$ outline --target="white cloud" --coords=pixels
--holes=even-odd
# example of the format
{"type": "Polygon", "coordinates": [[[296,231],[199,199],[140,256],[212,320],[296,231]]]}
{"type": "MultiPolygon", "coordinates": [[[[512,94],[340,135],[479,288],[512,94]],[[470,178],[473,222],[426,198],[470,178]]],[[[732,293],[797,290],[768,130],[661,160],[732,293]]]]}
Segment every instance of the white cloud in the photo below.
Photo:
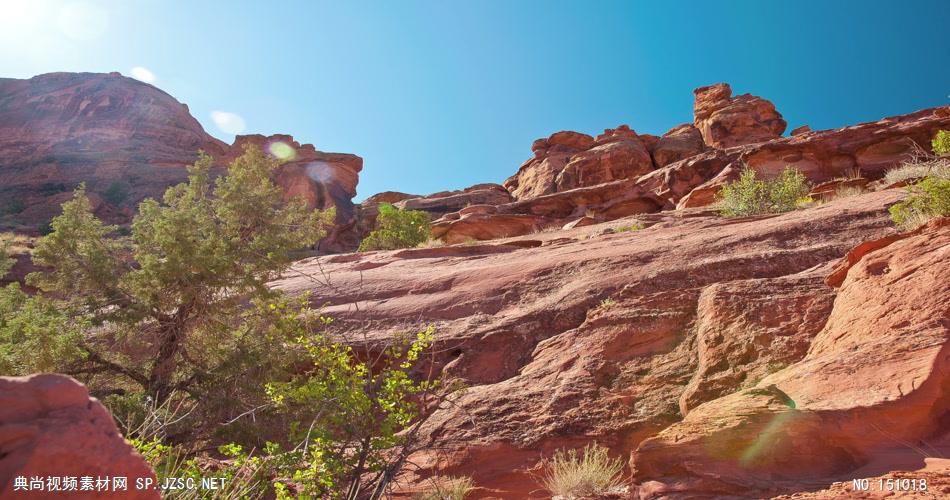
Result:
{"type": "Polygon", "coordinates": [[[245,131],[246,125],[245,120],[239,115],[235,113],[222,111],[211,111],[211,118],[219,129],[223,132],[234,135],[240,134],[245,131]]]}
{"type": "Polygon", "coordinates": [[[131,69],[130,72],[132,77],[141,81],[148,83],[152,83],[156,80],[154,73],[144,67],[138,66],[131,69]]]}

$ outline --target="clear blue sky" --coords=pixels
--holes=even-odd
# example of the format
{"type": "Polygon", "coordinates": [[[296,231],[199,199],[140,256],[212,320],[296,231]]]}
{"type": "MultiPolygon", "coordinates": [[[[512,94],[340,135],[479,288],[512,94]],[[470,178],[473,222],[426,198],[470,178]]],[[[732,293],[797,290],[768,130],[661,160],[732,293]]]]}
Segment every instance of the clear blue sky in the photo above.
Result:
{"type": "Polygon", "coordinates": [[[950,52],[947,41],[950,1],[700,2],[420,1],[339,2],[99,0],[68,1],[0,0],[0,76],[23,78],[50,71],[119,71],[129,76],[133,67],[144,67],[154,75],[153,83],[187,104],[209,132],[229,142],[232,138],[212,120],[212,111],[226,111],[243,117],[246,133],[290,133],[322,150],[357,153],[365,158],[358,199],[386,189],[422,193],[505,180],[529,156],[532,140],[566,128],[593,134],[625,122],[639,132],[659,134],[691,119],[692,88],[721,81],[731,82],[735,93],[749,92],[771,99],[793,127],[806,123],[819,130],[950,103],[950,52]]]}

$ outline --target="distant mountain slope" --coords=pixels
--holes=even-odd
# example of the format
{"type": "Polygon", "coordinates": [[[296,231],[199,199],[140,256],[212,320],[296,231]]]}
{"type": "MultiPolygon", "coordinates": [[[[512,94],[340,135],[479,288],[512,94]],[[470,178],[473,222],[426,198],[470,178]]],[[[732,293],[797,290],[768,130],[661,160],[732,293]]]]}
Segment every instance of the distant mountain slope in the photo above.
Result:
{"type": "Polygon", "coordinates": [[[363,160],[355,155],[318,152],[312,145],[300,145],[290,136],[239,136],[231,146],[207,134],[184,104],[154,86],[113,73],[51,73],[27,79],[0,79],[0,227],[29,232],[59,213],[59,206],[80,182],[86,183],[98,215],[112,222],[127,222],[140,199],[161,196],[165,188],[186,179],[185,166],[193,162],[199,150],[204,150],[218,159],[219,168],[241,152],[244,143],[254,143],[266,148],[273,142],[283,142],[295,150],[294,158],[282,168],[277,180],[290,194],[303,196],[312,206],[322,208],[337,206],[341,228],[353,221],[352,200],[363,160]]]}

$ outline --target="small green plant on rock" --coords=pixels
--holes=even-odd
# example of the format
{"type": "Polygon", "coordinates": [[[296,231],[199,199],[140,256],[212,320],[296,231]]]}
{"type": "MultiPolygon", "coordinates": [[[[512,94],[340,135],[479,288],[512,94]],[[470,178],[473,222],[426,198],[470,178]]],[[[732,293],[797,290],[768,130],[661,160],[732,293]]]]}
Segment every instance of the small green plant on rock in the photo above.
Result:
{"type": "Polygon", "coordinates": [[[950,154],[950,131],[944,130],[940,130],[932,140],[932,148],[935,154],[940,155],[945,155],[950,154]]]}
{"type": "Polygon", "coordinates": [[[602,299],[598,305],[598,309],[605,310],[609,309],[611,307],[616,304],[615,300],[609,297],[608,298],[602,299]]]}
{"type": "Polygon", "coordinates": [[[768,180],[758,178],[756,171],[747,167],[741,172],[739,179],[724,186],[717,197],[720,207],[720,213],[725,217],[738,217],[765,214],[787,212],[793,210],[803,201],[808,201],[809,186],[804,175],[797,169],[787,166],[777,178],[768,180]]]}
{"type": "Polygon", "coordinates": [[[950,180],[932,175],[919,182],[908,187],[908,198],[892,206],[889,210],[892,220],[903,229],[913,229],[935,218],[943,216],[950,216],[950,180]]]}
{"type": "Polygon", "coordinates": [[[389,250],[415,247],[429,239],[431,230],[430,216],[427,212],[415,210],[403,210],[386,203],[381,203],[378,207],[377,228],[368,235],[360,244],[359,251],[382,250],[389,250]]]}
{"type": "Polygon", "coordinates": [[[601,495],[623,488],[621,476],[623,465],[622,460],[610,458],[607,448],[593,443],[584,448],[580,455],[577,450],[557,450],[549,461],[544,461],[543,485],[552,495],[570,499],[601,495]]]}

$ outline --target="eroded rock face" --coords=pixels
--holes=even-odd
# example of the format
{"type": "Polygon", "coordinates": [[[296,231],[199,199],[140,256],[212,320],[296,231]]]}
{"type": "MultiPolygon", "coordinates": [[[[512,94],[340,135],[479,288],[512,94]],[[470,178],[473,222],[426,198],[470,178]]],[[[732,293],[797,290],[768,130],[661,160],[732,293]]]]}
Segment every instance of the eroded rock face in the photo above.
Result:
{"type": "Polygon", "coordinates": [[[556,178],[574,154],[587,149],[593,145],[594,139],[588,135],[570,131],[563,131],[552,134],[548,139],[537,139],[532,146],[532,150],[535,156],[524,163],[516,174],[505,181],[504,186],[515,199],[529,198],[552,193],[556,191],[556,178]]]}
{"type": "Polygon", "coordinates": [[[613,181],[637,177],[651,171],[653,167],[651,156],[645,144],[628,126],[623,125],[615,129],[609,129],[599,136],[591,147],[574,155],[555,178],[556,191],[564,191],[581,187],[587,187],[613,181]]]}
{"type": "Polygon", "coordinates": [[[642,443],[632,457],[639,482],[652,482],[647,499],[679,492],[762,495],[799,488],[805,482],[831,481],[860,476],[855,472],[865,466],[887,467],[911,457],[909,465],[922,462],[922,455],[900,443],[916,443],[939,452],[946,445],[950,354],[950,282],[944,278],[950,269],[950,219],[940,219],[915,232],[881,239],[842,262],[843,274],[831,313],[802,359],[762,379],[752,388],[710,401],[693,409],[685,419],[642,443]]]}
{"type": "MultiPolygon", "coordinates": [[[[539,460],[559,448],[577,448],[594,441],[608,447],[615,458],[631,456],[640,482],[664,493],[676,487],[704,493],[717,486],[695,481],[688,458],[710,448],[701,433],[719,421],[754,440],[756,428],[768,432],[771,416],[789,410],[788,399],[768,387],[773,383],[797,402],[800,396],[773,379],[808,359],[811,342],[838,311],[831,306],[835,290],[821,282],[841,257],[862,241],[881,238],[895,232],[885,209],[903,195],[899,189],[837,200],[815,208],[781,215],[728,221],[702,211],[664,212],[481,244],[316,258],[298,263],[304,273],[319,268],[333,275],[335,291],[313,289],[312,283],[294,274],[274,285],[291,293],[313,292],[312,299],[343,328],[374,332],[362,350],[394,333],[434,324],[440,340],[435,363],[447,376],[461,378],[469,387],[424,424],[425,435],[442,439],[439,450],[413,457],[423,467],[416,479],[432,474],[471,475],[487,495],[502,498],[542,497],[534,475],[539,460]],[[648,227],[637,231],[612,232],[635,221],[648,227]],[[693,448],[666,448],[678,442],[695,443],[693,448]],[[349,305],[360,300],[358,318],[349,305]],[[663,443],[653,453],[647,443],[663,443]],[[744,420],[750,407],[755,420],[744,420]]],[[[860,466],[861,458],[827,447],[813,461],[797,460],[812,443],[808,440],[773,459],[770,466],[804,476],[860,466]]],[[[477,208],[459,217],[502,217],[501,207],[477,208]]],[[[825,425],[809,416],[795,426],[808,436],[825,425]]],[[[757,493],[761,484],[750,479],[740,487],[757,493]]],[[[737,492],[730,482],[722,491],[737,492]]]]}
{"type": "Polygon", "coordinates": [[[733,97],[731,88],[726,82],[694,89],[694,124],[701,133],[706,144],[721,149],[748,144],[762,142],[780,137],[785,130],[787,123],[771,102],[760,97],[745,94],[733,97]]]}
{"type": "Polygon", "coordinates": [[[26,377],[0,377],[0,485],[0,498],[49,498],[62,495],[66,498],[111,498],[160,499],[156,490],[136,490],[135,480],[149,478],[153,485],[156,477],[143,458],[126,442],[118,431],[111,415],[96,399],[90,398],[85,387],[70,377],[54,374],[42,374],[26,377]],[[45,490],[25,492],[15,490],[15,478],[21,476],[26,478],[45,477],[127,477],[127,491],[110,491],[78,491],[74,493],[45,490]]]}

